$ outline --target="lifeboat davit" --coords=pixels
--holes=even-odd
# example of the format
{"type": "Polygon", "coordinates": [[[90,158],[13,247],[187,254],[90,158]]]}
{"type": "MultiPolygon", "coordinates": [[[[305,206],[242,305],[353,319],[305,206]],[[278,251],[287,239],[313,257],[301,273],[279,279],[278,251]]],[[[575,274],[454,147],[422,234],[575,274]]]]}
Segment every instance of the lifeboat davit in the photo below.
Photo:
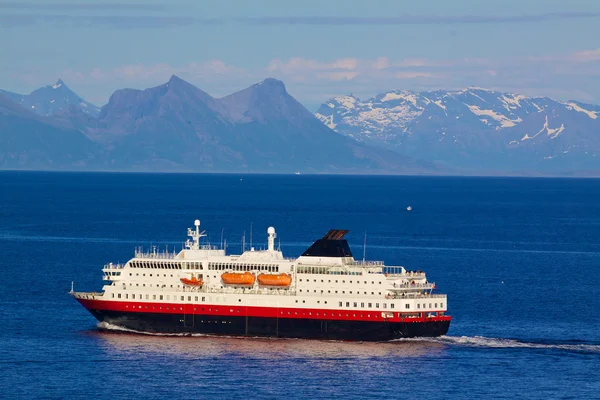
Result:
{"type": "Polygon", "coordinates": [[[292,280],[291,276],[285,273],[279,274],[262,274],[258,275],[258,281],[261,286],[287,287],[291,284],[292,280]]]}
{"type": "Polygon", "coordinates": [[[225,273],[220,276],[224,284],[230,285],[241,286],[252,286],[257,278],[251,273],[249,272],[242,273],[225,273]]]}
{"type": "Polygon", "coordinates": [[[203,280],[201,279],[199,279],[194,276],[190,277],[192,278],[181,278],[180,280],[184,285],[193,286],[202,286],[203,284],[203,280]]]}

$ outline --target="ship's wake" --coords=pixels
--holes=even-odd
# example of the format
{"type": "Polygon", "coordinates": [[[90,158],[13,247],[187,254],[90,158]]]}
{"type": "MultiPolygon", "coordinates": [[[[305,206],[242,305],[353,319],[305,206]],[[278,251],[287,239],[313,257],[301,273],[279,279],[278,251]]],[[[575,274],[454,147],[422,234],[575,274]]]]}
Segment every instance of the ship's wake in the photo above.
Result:
{"type": "Polygon", "coordinates": [[[515,339],[499,338],[494,338],[478,336],[443,336],[436,338],[421,338],[401,339],[397,341],[423,341],[439,343],[448,345],[478,348],[496,348],[501,349],[505,348],[540,349],[563,350],[567,351],[593,353],[600,353],[600,344],[578,343],[577,341],[561,342],[539,341],[524,341],[515,339]]]}
{"type": "MultiPolygon", "coordinates": [[[[401,343],[434,343],[452,346],[456,346],[476,348],[501,349],[535,349],[560,350],[574,352],[600,354],[600,344],[580,343],[576,341],[562,342],[536,341],[525,341],[514,339],[485,337],[481,336],[442,336],[435,338],[410,338],[393,340],[392,342],[401,343]]],[[[99,330],[127,333],[141,334],[150,336],[187,337],[209,337],[212,335],[197,333],[156,333],[141,331],[130,329],[117,325],[105,322],[99,322],[97,326],[99,330]]]]}

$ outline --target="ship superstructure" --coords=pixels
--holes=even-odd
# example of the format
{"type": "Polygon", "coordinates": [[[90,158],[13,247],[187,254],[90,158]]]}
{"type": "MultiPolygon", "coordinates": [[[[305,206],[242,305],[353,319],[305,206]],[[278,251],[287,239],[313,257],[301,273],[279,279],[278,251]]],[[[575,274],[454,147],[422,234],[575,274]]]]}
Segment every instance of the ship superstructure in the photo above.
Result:
{"type": "Polygon", "coordinates": [[[406,337],[443,335],[448,331],[451,317],[446,315],[447,295],[432,293],[436,285],[428,281],[424,272],[407,270],[400,266],[385,266],[382,261],[356,261],[344,237],[349,231],[332,229],[323,238],[316,240],[299,258],[285,258],[280,250],[275,248],[276,231],[272,226],[267,229],[267,248],[263,250],[248,249],[239,255],[227,255],[225,249],[201,243],[200,221],[195,220],[195,229],[188,229],[188,239],[184,249],[176,253],[136,250],[134,258],[123,264],[106,264],[103,269],[105,283],[102,292],[70,292],[97,320],[137,331],[152,333],[199,333],[238,336],[257,336],[346,340],[388,340],[406,337]]]}

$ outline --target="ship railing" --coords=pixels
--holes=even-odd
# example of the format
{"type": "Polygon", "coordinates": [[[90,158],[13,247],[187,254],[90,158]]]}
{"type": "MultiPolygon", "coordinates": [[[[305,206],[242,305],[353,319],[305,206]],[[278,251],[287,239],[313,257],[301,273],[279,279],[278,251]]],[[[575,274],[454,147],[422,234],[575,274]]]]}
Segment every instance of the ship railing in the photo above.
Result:
{"type": "Polygon", "coordinates": [[[350,262],[345,263],[345,265],[353,266],[374,267],[383,267],[385,262],[381,261],[371,261],[355,260],[350,262]]]}
{"type": "Polygon", "coordinates": [[[228,294],[249,294],[272,295],[296,295],[296,291],[292,289],[281,289],[277,290],[263,289],[252,288],[246,289],[229,289],[209,288],[200,291],[203,293],[228,294]]]}
{"type": "Polygon", "coordinates": [[[162,259],[175,259],[177,255],[176,253],[158,252],[152,252],[136,251],[135,253],[134,251],[135,258],[143,258],[162,259]]]}
{"type": "Polygon", "coordinates": [[[103,297],[104,293],[105,292],[76,292],[75,297],[81,299],[87,299],[92,300],[103,297]]]}
{"type": "Polygon", "coordinates": [[[431,289],[435,288],[435,283],[395,283],[392,285],[393,289],[431,289]]]}
{"type": "Polygon", "coordinates": [[[405,293],[401,294],[389,295],[388,298],[393,299],[409,299],[420,298],[418,299],[425,298],[446,298],[447,296],[443,294],[438,294],[418,293],[405,293]]]}
{"type": "Polygon", "coordinates": [[[396,273],[388,272],[384,271],[386,277],[391,278],[400,278],[417,279],[421,279],[426,277],[426,273],[422,272],[411,271],[407,271],[402,273],[396,273]]]}
{"type": "Polygon", "coordinates": [[[117,263],[118,264],[109,263],[107,264],[105,264],[103,269],[123,269],[125,266],[125,264],[117,263]]]}

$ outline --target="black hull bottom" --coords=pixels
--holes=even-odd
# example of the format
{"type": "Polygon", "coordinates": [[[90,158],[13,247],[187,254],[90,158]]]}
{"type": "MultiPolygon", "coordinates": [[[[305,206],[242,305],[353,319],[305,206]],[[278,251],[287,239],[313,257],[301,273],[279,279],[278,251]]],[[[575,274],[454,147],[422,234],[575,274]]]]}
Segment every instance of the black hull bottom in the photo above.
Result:
{"type": "Polygon", "coordinates": [[[434,337],[446,334],[450,324],[449,320],[412,323],[330,320],[294,319],[276,318],[217,316],[170,314],[130,313],[118,311],[94,310],[88,310],[100,321],[116,325],[131,330],[148,333],[195,333],[217,335],[263,337],[296,338],[335,340],[374,341],[385,341],[402,338],[417,337],[434,337]]]}

